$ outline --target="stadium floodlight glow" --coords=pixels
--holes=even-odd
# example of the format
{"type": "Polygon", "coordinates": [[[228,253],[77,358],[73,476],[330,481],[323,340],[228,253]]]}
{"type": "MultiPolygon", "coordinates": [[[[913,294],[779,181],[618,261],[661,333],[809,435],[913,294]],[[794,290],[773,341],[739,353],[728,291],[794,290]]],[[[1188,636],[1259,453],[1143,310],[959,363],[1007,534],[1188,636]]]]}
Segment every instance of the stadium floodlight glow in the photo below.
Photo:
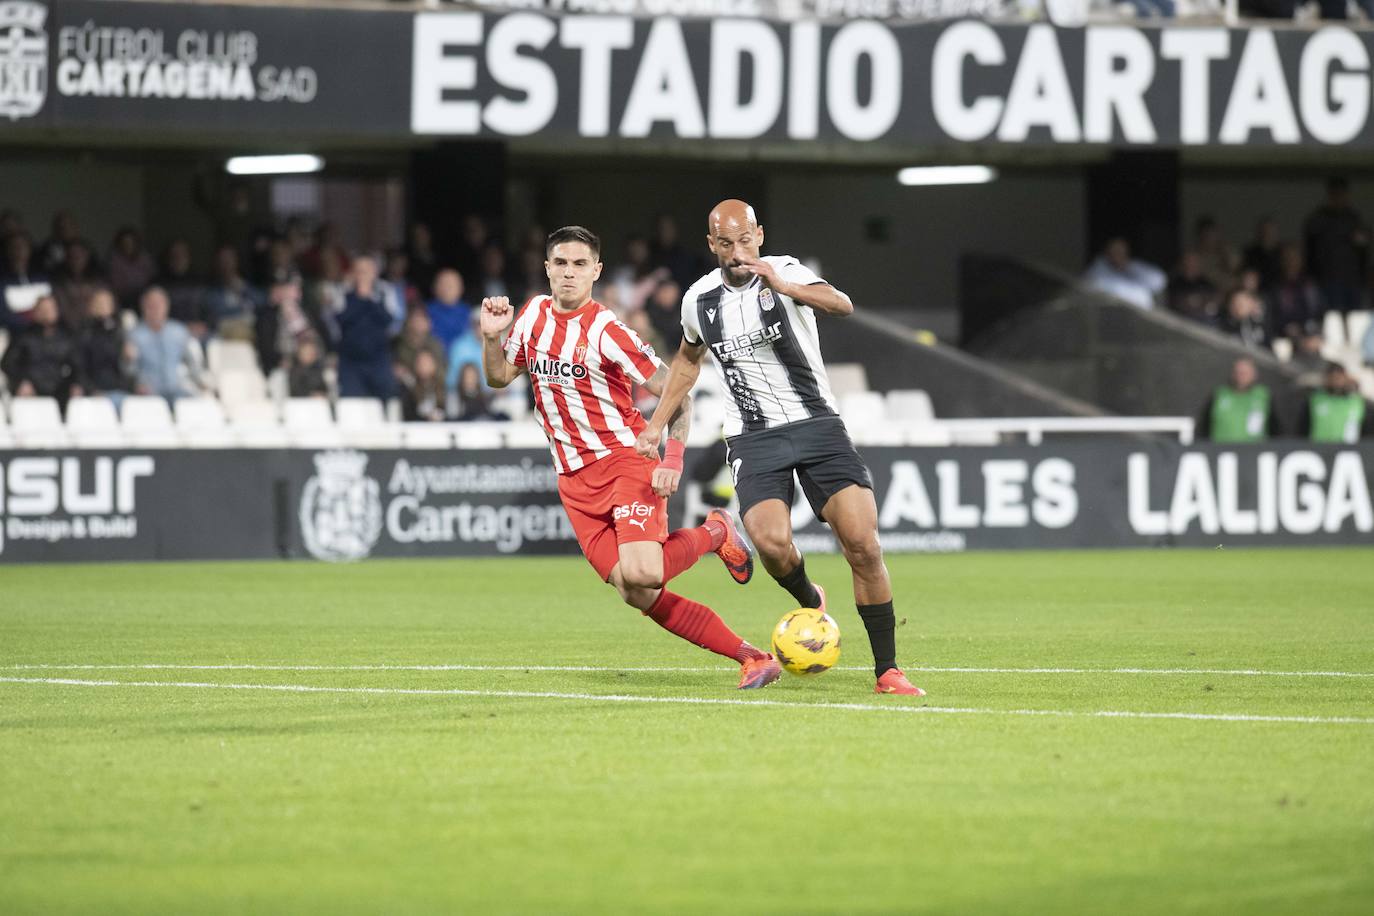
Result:
{"type": "Polygon", "coordinates": [[[998,176],[997,170],[989,166],[973,165],[963,166],[935,166],[909,167],[901,169],[897,176],[899,183],[906,186],[932,186],[988,183],[994,181],[998,176]]]}
{"type": "Polygon", "coordinates": [[[318,156],[305,154],[237,156],[227,160],[225,167],[227,172],[234,175],[267,175],[312,173],[321,171],[325,164],[324,159],[318,156]]]}

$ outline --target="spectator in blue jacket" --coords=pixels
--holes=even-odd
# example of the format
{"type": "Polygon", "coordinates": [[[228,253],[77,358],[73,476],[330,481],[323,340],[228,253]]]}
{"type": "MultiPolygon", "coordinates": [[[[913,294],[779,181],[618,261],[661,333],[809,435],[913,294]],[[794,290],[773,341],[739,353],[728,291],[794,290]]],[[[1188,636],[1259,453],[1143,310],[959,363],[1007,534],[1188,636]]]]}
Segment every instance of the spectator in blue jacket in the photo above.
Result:
{"type": "Polygon", "coordinates": [[[379,281],[379,269],[375,259],[365,255],[354,259],[352,267],[352,284],[345,295],[343,308],[337,317],[339,333],[338,358],[339,393],[344,397],[375,397],[384,401],[394,396],[394,386],[390,342],[391,314],[387,306],[387,296],[379,281]]]}
{"type": "Polygon", "coordinates": [[[449,351],[456,339],[468,332],[471,308],[463,299],[464,281],[458,271],[446,267],[436,275],[433,289],[434,297],[427,305],[432,327],[431,332],[442,344],[445,352],[449,351]]]}

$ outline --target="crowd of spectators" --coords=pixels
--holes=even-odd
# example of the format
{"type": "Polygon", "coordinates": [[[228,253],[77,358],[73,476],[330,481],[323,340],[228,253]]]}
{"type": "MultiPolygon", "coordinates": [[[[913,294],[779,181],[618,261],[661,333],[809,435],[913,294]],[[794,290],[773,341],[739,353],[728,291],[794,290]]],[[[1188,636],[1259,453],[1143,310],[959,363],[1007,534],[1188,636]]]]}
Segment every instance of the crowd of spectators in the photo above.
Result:
{"type": "Polygon", "coordinates": [[[1250,243],[1239,249],[1228,241],[1218,221],[1208,216],[1197,220],[1189,246],[1180,255],[1172,273],[1133,257],[1128,242],[1122,238],[1110,239],[1084,274],[1085,284],[1142,308],[1162,308],[1231,336],[1257,351],[1276,351],[1316,379],[1323,373],[1334,349],[1326,335],[1329,313],[1341,317],[1334,325],[1349,352],[1359,352],[1363,363],[1374,366],[1374,323],[1361,324],[1350,317],[1370,308],[1370,226],[1350,202],[1350,188],[1345,178],[1329,179],[1324,200],[1312,210],[1293,236],[1285,239],[1284,228],[1272,216],[1259,218],[1250,243]]]}
{"type": "MultiPolygon", "coordinates": [[[[121,228],[103,252],[83,234],[76,214],[63,210],[52,218],[48,237],[38,243],[14,211],[0,213],[0,326],[10,341],[0,366],[11,396],[54,396],[63,406],[73,396],[103,393],[118,401],[130,392],[175,398],[203,393],[214,385],[205,365],[205,346],[215,340],[251,344],[264,377],[278,371],[291,397],[331,396],[396,399],[406,420],[505,419],[513,397],[528,397],[527,388],[493,393],[480,370],[479,303],[484,296],[508,296],[517,303],[546,290],[543,228],[533,227],[509,251],[480,215],[464,218],[460,242],[450,251],[439,251],[426,224],[411,225],[404,245],[378,254],[347,251],[327,222],[311,232],[294,219],[273,232],[256,230],[232,207],[208,264],[198,264],[189,242],[176,238],[154,258],[136,227],[121,228]]],[[[624,259],[608,270],[594,293],[652,344],[667,352],[677,347],[681,332],[677,316],[682,290],[704,271],[704,260],[681,244],[672,218],[661,217],[653,234],[630,238],[624,259]]]]}

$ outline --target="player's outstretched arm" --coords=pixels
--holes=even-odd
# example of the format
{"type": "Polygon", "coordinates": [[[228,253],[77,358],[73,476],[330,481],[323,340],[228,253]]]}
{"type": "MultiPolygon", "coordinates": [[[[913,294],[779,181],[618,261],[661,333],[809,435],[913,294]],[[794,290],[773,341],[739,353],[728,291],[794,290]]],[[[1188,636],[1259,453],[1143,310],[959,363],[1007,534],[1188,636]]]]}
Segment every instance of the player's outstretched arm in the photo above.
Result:
{"type": "MultiPolygon", "coordinates": [[[[636,441],[636,450],[646,457],[658,458],[662,434],[671,422],[685,422],[678,420],[678,413],[690,398],[690,393],[699,375],[701,361],[706,349],[704,344],[692,344],[684,340],[673,360],[666,377],[661,382],[661,391],[654,391],[654,385],[659,373],[649,380],[649,390],[659,397],[659,402],[648,424],[636,441]]],[[[682,438],[677,441],[684,441],[686,428],[684,424],[682,438]]],[[[689,414],[685,423],[691,422],[689,414]]]]}
{"type": "Polygon", "coordinates": [[[524,370],[507,362],[502,345],[501,336],[513,321],[514,311],[507,297],[488,297],[482,301],[480,328],[483,339],[482,357],[484,373],[488,384],[495,388],[505,388],[524,370]]]}

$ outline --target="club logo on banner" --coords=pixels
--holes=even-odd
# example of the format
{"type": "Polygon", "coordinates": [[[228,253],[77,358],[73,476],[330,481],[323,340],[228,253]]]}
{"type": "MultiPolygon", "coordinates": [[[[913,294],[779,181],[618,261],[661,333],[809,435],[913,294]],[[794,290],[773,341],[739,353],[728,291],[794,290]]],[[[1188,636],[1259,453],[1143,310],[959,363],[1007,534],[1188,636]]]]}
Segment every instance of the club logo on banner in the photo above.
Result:
{"type": "Polygon", "coordinates": [[[322,453],[314,457],[317,474],[308,480],[302,491],[299,513],[302,538],[309,553],[317,559],[334,562],[356,561],[367,557],[377,542],[382,530],[383,510],[378,482],[365,474],[368,460],[366,453],[345,450],[322,453]]]}
{"type": "Polygon", "coordinates": [[[48,14],[45,5],[27,0],[10,0],[0,3],[0,116],[12,121],[33,116],[41,110],[46,97],[48,61],[48,37],[43,28],[48,14]]]}

